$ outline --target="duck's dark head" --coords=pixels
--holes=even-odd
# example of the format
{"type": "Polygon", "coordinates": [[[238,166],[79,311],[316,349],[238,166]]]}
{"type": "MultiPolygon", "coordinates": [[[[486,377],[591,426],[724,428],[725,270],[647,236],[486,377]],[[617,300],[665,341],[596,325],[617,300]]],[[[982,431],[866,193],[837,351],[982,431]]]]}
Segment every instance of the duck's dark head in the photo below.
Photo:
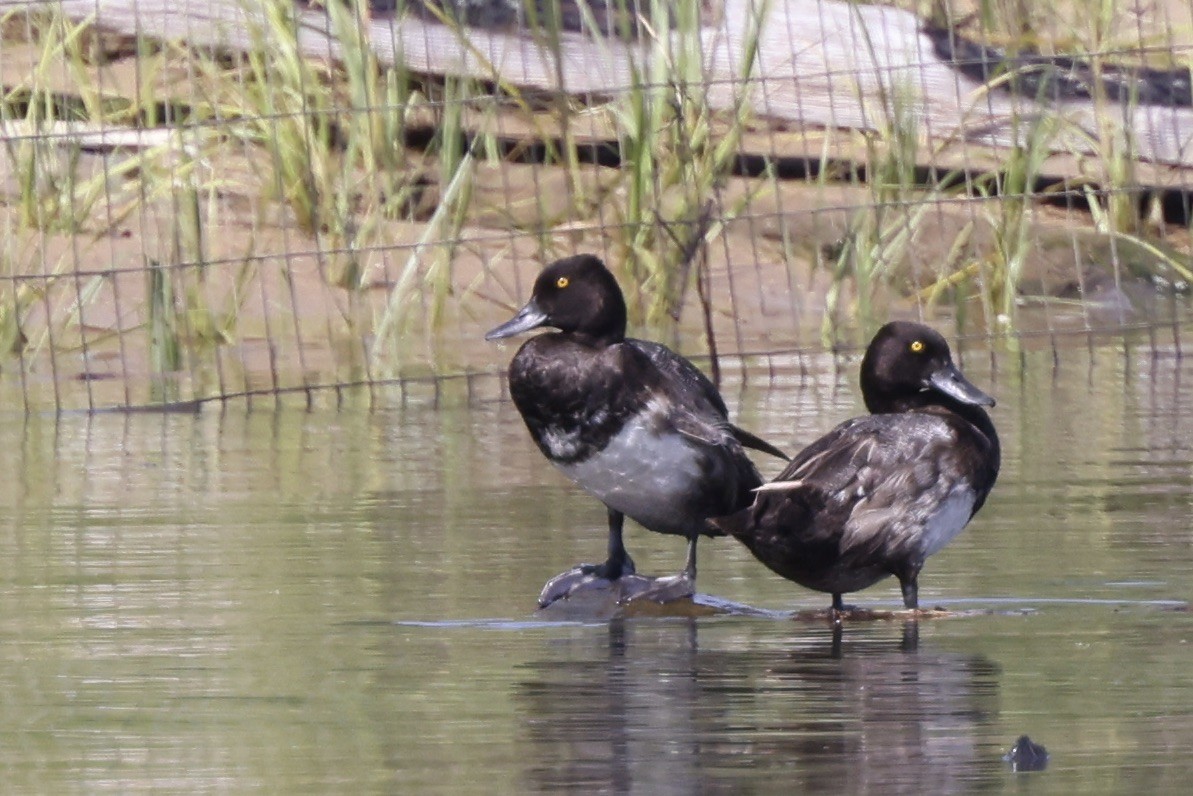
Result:
{"type": "Polygon", "coordinates": [[[995,406],[994,399],[968,381],[954,364],[947,341],[937,332],[924,324],[896,320],[884,325],[877,333],[866,351],[861,368],[861,388],[867,408],[872,413],[896,412],[930,405],[995,406]]]}
{"type": "Polygon", "coordinates": [[[484,339],[493,340],[507,337],[540,327],[550,327],[605,343],[619,342],[624,339],[627,319],[625,301],[617,281],[599,258],[591,255],[578,255],[559,260],[546,267],[536,280],[531,298],[513,318],[488,332],[484,339]]]}

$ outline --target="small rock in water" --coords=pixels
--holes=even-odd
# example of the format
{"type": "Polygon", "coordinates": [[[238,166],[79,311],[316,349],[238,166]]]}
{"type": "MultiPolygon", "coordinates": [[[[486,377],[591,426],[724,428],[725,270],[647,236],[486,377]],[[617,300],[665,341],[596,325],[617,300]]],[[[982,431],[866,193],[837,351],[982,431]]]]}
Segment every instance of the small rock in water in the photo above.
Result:
{"type": "Polygon", "coordinates": [[[1046,768],[1049,756],[1045,747],[1032,741],[1028,735],[1022,735],[1016,741],[1003,759],[1011,764],[1012,771],[1017,772],[1041,771],[1046,768]]]}

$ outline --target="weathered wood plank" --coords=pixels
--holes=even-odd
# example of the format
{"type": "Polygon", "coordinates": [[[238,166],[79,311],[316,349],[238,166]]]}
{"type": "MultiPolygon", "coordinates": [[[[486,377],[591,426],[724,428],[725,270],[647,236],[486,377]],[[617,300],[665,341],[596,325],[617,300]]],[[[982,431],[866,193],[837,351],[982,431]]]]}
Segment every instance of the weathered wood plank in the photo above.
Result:
{"type": "Polygon", "coordinates": [[[39,137],[48,138],[77,146],[84,152],[102,153],[120,150],[181,149],[185,144],[177,130],[164,128],[134,129],[79,122],[59,121],[34,125],[21,120],[0,122],[0,141],[9,141],[39,137]]]}
{"type": "MultiPolygon", "coordinates": [[[[705,15],[700,35],[708,96],[714,107],[730,108],[743,90],[758,115],[805,125],[872,130],[882,129],[896,100],[915,111],[923,134],[931,140],[999,147],[1022,141],[1033,120],[1047,112],[1064,120],[1051,146],[1055,152],[1097,154],[1106,134],[1127,135],[1136,158],[1161,164],[1192,166],[1193,110],[1183,107],[1103,103],[1077,97],[1042,106],[1033,99],[986,88],[940,58],[918,18],[898,9],[825,0],[724,0],[719,14],[705,15]],[[761,48],[753,79],[743,86],[742,51],[761,14],[761,48]]],[[[535,36],[509,28],[457,30],[422,15],[378,15],[369,22],[368,38],[381,59],[425,73],[469,75],[519,86],[579,94],[615,95],[632,85],[635,66],[648,75],[651,50],[646,43],[561,32],[557,51],[538,42],[535,36]]],[[[257,45],[263,6],[250,0],[61,0],[60,7],[73,19],[91,19],[109,30],[241,50],[257,45]]],[[[340,49],[325,10],[296,4],[299,47],[311,56],[336,57],[340,49]]],[[[44,7],[43,0],[28,0],[29,7],[44,7]]]]}

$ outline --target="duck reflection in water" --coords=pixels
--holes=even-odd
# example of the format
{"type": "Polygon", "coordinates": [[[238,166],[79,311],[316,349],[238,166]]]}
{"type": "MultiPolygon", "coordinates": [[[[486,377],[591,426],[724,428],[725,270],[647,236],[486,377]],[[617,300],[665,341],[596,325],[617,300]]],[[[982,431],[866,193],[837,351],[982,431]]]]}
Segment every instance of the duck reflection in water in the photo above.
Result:
{"type": "Polygon", "coordinates": [[[984,657],[917,648],[915,622],[908,622],[902,635],[888,623],[854,627],[843,642],[839,627],[804,627],[798,636],[771,645],[740,624],[699,623],[694,620],[614,621],[606,627],[586,627],[568,643],[554,644],[548,657],[528,665],[514,697],[523,718],[529,790],[552,792],[573,789],[650,793],[763,792],[835,792],[930,793],[963,792],[998,781],[1003,774],[1000,749],[981,744],[997,714],[999,668],[984,657]]]}
{"type": "Polygon", "coordinates": [[[998,476],[1001,446],[992,422],[982,407],[995,405],[993,399],[969,382],[954,365],[947,342],[939,333],[919,323],[891,322],[882,327],[871,342],[861,363],[861,391],[870,415],[846,421],[799,453],[774,481],[760,488],[751,507],[712,523],[735,536],[770,570],[803,586],[832,594],[832,615],[844,612],[842,594],[860,590],[892,575],[899,580],[906,609],[918,610],[918,576],[927,558],[947,545],[982,507],[998,476]]]}

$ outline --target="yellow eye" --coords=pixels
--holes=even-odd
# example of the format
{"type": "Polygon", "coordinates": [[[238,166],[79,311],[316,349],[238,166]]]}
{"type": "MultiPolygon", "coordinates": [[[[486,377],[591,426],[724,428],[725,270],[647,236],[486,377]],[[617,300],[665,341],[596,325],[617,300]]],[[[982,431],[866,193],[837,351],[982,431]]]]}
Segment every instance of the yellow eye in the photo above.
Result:
{"type": "Polygon", "coordinates": [[[566,288],[569,284],[569,280],[566,276],[562,276],[557,279],[556,284],[557,288],[561,289],[566,288]]]}
{"type": "Polygon", "coordinates": [[[911,351],[915,353],[919,353],[923,351],[925,347],[923,341],[917,340],[912,342],[909,347],[911,351]]]}

